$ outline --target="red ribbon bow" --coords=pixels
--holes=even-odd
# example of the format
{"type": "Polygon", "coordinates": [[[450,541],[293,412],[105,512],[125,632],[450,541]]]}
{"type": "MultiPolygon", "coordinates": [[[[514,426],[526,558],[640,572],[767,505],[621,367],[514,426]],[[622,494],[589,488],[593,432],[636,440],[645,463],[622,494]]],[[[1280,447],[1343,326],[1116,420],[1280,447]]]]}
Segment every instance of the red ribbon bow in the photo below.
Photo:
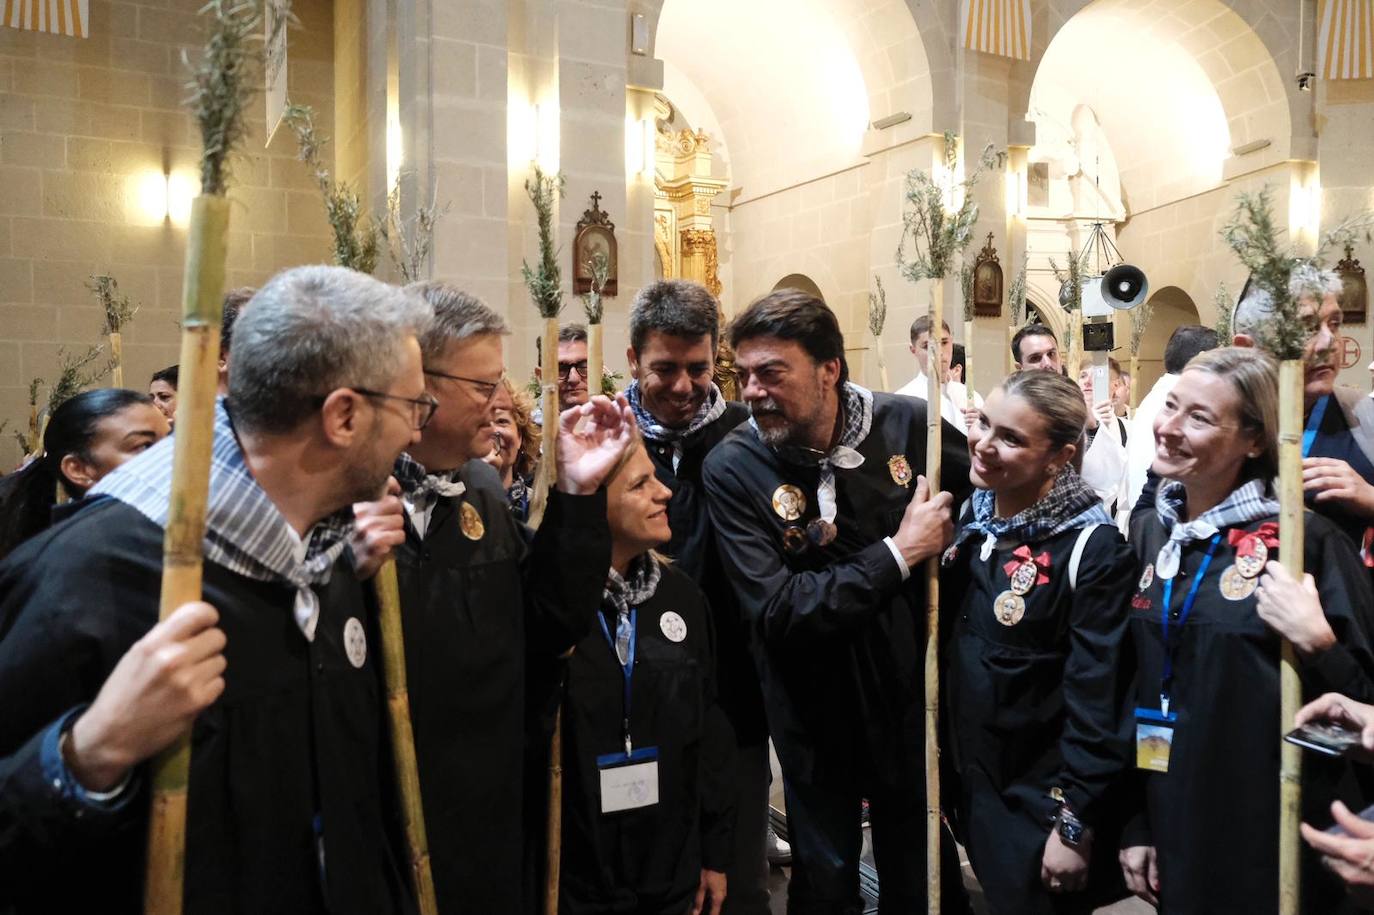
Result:
{"type": "Polygon", "coordinates": [[[1252,555],[1255,551],[1254,546],[1255,542],[1263,542],[1270,550],[1279,548],[1278,525],[1274,522],[1266,522],[1254,531],[1232,530],[1228,532],[1228,544],[1233,547],[1239,547],[1237,554],[1244,557],[1252,555]]]}
{"type": "MultiPolygon", "coordinates": [[[[1042,569],[1048,569],[1051,564],[1051,558],[1047,552],[1043,552],[1038,556],[1032,557],[1032,552],[1029,546],[1024,544],[1012,552],[1015,559],[1004,564],[1004,571],[1009,577],[1025,562],[1032,561],[1042,569]]],[[[1035,584],[1038,585],[1048,583],[1049,577],[1041,571],[1037,576],[1035,584]]]]}

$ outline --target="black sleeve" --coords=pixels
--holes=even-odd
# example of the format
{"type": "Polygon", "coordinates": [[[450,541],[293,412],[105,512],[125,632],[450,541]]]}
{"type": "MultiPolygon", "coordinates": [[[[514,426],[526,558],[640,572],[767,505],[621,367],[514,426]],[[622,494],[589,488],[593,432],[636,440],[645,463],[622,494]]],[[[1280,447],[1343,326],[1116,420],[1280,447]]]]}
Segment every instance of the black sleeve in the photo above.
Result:
{"type": "Polygon", "coordinates": [[[721,872],[728,870],[734,853],[733,836],[735,817],[736,782],[735,735],[729,720],[717,701],[716,659],[714,618],[703,596],[702,601],[703,620],[708,636],[702,643],[704,656],[699,659],[707,675],[704,679],[704,705],[705,713],[701,762],[701,840],[703,868],[721,872]]]}
{"type": "Polygon", "coordinates": [[[1114,526],[1102,525],[1089,536],[1080,564],[1069,624],[1069,651],[1065,666],[1063,687],[1066,716],[1060,742],[1064,767],[1059,780],[1067,803],[1089,826],[1094,824],[1108,791],[1130,765],[1132,720],[1129,711],[1131,676],[1127,638],[1131,589],[1122,585],[1138,578],[1138,561],[1114,526]]]}
{"type": "Polygon", "coordinates": [[[1130,517],[1132,521],[1140,514],[1153,509],[1156,501],[1156,497],[1161,479],[1152,469],[1148,469],[1145,482],[1140,495],[1135,504],[1131,509],[1130,517]]]}
{"type": "Polygon", "coordinates": [[[550,655],[561,654],[579,641],[589,632],[594,615],[600,603],[611,561],[611,539],[607,521],[607,499],[605,489],[590,495],[571,495],[551,490],[543,521],[534,535],[523,567],[524,597],[529,627],[529,643],[533,652],[550,655]]]}
{"type": "Polygon", "coordinates": [[[846,559],[819,570],[792,572],[784,563],[779,549],[768,532],[769,519],[760,519],[752,514],[749,490],[726,460],[724,451],[717,451],[707,462],[704,473],[710,517],[715,528],[720,555],[740,599],[741,611],[752,630],[769,640],[786,640],[800,637],[820,639],[862,624],[874,613],[887,606],[888,597],[902,584],[900,566],[886,543],[878,540],[846,559]]]}
{"type": "Polygon", "coordinates": [[[1322,516],[1306,512],[1306,567],[1315,579],[1323,609],[1337,641],[1331,648],[1315,656],[1299,657],[1309,696],[1328,691],[1338,692],[1365,703],[1374,702],[1374,601],[1368,573],[1337,528],[1322,516]]]}

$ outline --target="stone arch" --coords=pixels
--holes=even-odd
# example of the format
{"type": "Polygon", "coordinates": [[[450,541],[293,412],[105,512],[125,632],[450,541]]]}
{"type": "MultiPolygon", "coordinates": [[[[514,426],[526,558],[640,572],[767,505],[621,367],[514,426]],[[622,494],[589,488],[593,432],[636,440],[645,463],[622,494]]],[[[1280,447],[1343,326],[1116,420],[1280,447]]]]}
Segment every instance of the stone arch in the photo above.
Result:
{"type": "MultiPolygon", "coordinates": [[[[872,51],[882,51],[882,39],[911,30],[919,44],[920,57],[926,62],[931,76],[931,130],[955,129],[957,118],[952,37],[957,25],[949,4],[928,0],[839,0],[847,8],[839,19],[851,37],[862,37],[873,43],[872,51]],[[906,16],[899,16],[898,11],[905,9],[906,16]]],[[[664,6],[669,2],[686,2],[686,0],[637,0],[631,11],[645,15],[649,38],[647,53],[650,58],[658,56],[659,24],[664,6]]],[[[882,85],[883,60],[874,54],[860,59],[866,77],[876,85],[882,85]]],[[[906,62],[898,59],[887,63],[900,66],[906,62]]]]}
{"type": "Polygon", "coordinates": [[[1120,17],[1130,41],[1174,41],[1193,56],[1212,81],[1225,112],[1233,146],[1268,138],[1272,147],[1246,158],[1245,171],[1294,157],[1303,158],[1312,155],[1315,135],[1311,95],[1300,93],[1284,73],[1292,73],[1296,64],[1296,13],[1265,0],[1050,0],[1036,18],[1030,61],[1016,62],[1011,69],[1009,109],[1017,122],[1028,109],[1031,88],[1045,54],[1065,24],[1084,11],[1120,17]]]}
{"type": "Polygon", "coordinates": [[[885,142],[908,141],[934,130],[936,98],[953,93],[935,93],[927,57],[928,45],[907,0],[749,0],[649,0],[640,8],[650,22],[650,52],[662,60],[666,71],[677,71],[715,109],[724,142],[730,151],[732,183],[747,200],[860,163],[872,121],[904,111],[911,119],[882,134],[885,142]]]}
{"type": "Polygon", "coordinates": [[[1178,286],[1166,285],[1151,292],[1148,300],[1153,309],[1150,320],[1142,336],[1139,359],[1141,377],[1138,383],[1141,396],[1148,391],[1163,373],[1163,353],[1168,340],[1176,328],[1182,325],[1201,323],[1199,309],[1190,295],[1178,286]]]}
{"type": "Polygon", "coordinates": [[[800,273],[791,273],[776,282],[773,287],[774,291],[787,288],[795,289],[812,295],[824,302],[825,298],[823,291],[810,277],[800,273]]]}

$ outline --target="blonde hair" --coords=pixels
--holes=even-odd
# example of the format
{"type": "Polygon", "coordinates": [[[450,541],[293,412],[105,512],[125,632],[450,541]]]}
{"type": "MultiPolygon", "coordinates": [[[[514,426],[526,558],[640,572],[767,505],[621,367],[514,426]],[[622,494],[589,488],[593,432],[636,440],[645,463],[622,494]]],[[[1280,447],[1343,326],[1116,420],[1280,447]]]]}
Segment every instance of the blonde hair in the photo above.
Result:
{"type": "Polygon", "coordinates": [[[1242,465],[1240,483],[1259,478],[1267,484],[1278,474],[1278,392],[1277,363],[1269,354],[1257,348],[1232,346],[1206,351],[1192,358],[1183,369],[1205,371],[1230,383],[1239,400],[1239,417],[1241,428],[1255,435],[1260,451],[1256,457],[1250,458],[1242,465]]]}
{"type": "Polygon", "coordinates": [[[540,428],[533,420],[534,402],[532,397],[527,391],[515,387],[509,379],[503,377],[500,384],[510,397],[511,403],[511,411],[515,425],[521,437],[521,444],[515,460],[514,468],[515,476],[528,477],[533,475],[540,456],[541,442],[540,428]]]}

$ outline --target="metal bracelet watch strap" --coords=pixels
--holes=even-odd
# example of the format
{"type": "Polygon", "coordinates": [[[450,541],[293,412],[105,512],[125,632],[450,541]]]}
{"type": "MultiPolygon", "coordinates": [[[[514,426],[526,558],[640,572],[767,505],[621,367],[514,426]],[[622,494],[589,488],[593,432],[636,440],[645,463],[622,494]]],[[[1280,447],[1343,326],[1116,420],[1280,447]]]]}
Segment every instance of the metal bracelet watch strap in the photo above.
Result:
{"type": "Polygon", "coordinates": [[[1063,842],[1070,847],[1078,848],[1088,835],[1088,830],[1086,826],[1067,805],[1063,803],[1058,812],[1055,822],[1055,828],[1063,842]]]}

